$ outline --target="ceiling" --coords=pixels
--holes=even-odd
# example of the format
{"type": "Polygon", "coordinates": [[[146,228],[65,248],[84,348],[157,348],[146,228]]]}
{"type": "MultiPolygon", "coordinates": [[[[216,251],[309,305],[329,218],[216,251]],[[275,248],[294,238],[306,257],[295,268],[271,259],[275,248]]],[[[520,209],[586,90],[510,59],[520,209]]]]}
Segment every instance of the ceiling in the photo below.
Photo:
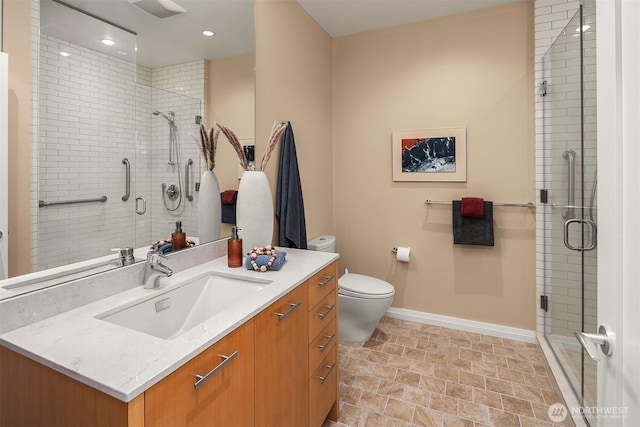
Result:
{"type": "MultiPolygon", "coordinates": [[[[170,65],[202,59],[216,59],[254,52],[253,0],[175,0],[176,4],[183,7],[187,12],[164,18],[158,18],[133,5],[126,0],[41,0],[41,32],[96,50],[103,51],[150,68],[170,65]],[[61,2],[115,24],[125,30],[120,30],[60,4],[61,2]],[[110,38],[117,42],[116,46],[106,47],[99,42],[103,38],[110,38]],[[201,31],[205,29],[210,29],[216,33],[214,37],[203,37],[201,31]]],[[[297,0],[300,5],[333,37],[445,16],[509,3],[522,0],[297,0]]]]}
{"type": "Polygon", "coordinates": [[[128,0],[60,0],[68,5],[115,24],[127,31],[120,30],[51,0],[41,0],[41,32],[96,50],[118,56],[117,51],[128,53],[121,58],[151,68],[205,59],[216,59],[254,52],[253,0],[175,0],[188,12],[164,18],[158,18],[133,5],[128,0]],[[117,44],[109,48],[101,44],[101,38],[112,38],[117,44]],[[212,37],[204,37],[200,32],[208,28],[217,33],[212,37]],[[138,34],[133,37],[128,31],[138,34]]]}
{"type": "Polygon", "coordinates": [[[419,21],[512,3],[522,0],[296,0],[331,36],[335,37],[397,25],[419,21]]]}

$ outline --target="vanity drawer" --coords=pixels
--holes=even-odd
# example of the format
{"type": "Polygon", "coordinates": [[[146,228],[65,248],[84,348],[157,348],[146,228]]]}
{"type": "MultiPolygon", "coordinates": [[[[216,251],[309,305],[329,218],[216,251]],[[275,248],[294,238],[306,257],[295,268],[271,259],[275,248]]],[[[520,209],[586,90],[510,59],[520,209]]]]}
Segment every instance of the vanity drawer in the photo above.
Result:
{"type": "Polygon", "coordinates": [[[309,381],[309,426],[314,427],[320,427],[326,418],[333,406],[337,405],[338,381],[337,346],[334,345],[318,367],[313,372],[309,381]]]}
{"type": "Polygon", "coordinates": [[[336,318],[337,311],[336,290],[333,290],[312,308],[309,312],[309,341],[315,340],[319,333],[330,323],[336,318]]]}
{"type": "Polygon", "coordinates": [[[309,279],[309,306],[313,307],[332,290],[337,288],[337,262],[334,262],[324,268],[309,279]]]}
{"type": "Polygon", "coordinates": [[[337,329],[337,319],[334,318],[320,333],[313,342],[309,345],[309,373],[312,374],[317,368],[327,354],[335,347],[338,340],[337,329]]]}

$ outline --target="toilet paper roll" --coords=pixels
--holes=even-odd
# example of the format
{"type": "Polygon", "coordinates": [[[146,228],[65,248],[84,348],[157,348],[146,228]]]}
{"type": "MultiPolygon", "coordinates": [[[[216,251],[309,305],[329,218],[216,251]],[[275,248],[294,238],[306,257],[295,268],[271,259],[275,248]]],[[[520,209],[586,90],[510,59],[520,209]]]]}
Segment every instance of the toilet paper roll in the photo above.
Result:
{"type": "Polygon", "coordinates": [[[404,262],[409,262],[410,260],[410,247],[397,247],[397,250],[396,255],[397,261],[404,262]]]}

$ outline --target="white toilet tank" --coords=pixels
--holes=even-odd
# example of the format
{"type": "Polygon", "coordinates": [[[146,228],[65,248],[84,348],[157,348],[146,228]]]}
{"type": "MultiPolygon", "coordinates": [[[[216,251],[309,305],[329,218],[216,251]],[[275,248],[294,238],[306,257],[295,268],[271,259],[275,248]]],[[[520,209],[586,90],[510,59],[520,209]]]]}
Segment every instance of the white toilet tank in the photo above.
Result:
{"type": "Polygon", "coordinates": [[[335,241],[335,236],[331,235],[321,235],[309,241],[307,245],[309,250],[327,252],[335,253],[336,244],[335,241]]]}

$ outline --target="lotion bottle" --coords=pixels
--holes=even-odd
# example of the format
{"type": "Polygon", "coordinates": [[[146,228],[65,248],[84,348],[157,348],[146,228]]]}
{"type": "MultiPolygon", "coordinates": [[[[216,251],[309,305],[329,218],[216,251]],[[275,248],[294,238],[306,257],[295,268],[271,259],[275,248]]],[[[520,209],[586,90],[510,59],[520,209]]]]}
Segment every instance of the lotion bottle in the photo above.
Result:
{"type": "Polygon", "coordinates": [[[171,236],[172,247],[172,251],[176,251],[184,248],[186,243],[186,234],[182,230],[182,225],[181,221],[176,221],[176,228],[174,232],[171,236]]]}
{"type": "Polygon", "coordinates": [[[239,228],[235,225],[232,229],[232,234],[228,241],[228,267],[233,267],[233,268],[242,266],[242,239],[238,237],[238,232],[239,228]]]}

